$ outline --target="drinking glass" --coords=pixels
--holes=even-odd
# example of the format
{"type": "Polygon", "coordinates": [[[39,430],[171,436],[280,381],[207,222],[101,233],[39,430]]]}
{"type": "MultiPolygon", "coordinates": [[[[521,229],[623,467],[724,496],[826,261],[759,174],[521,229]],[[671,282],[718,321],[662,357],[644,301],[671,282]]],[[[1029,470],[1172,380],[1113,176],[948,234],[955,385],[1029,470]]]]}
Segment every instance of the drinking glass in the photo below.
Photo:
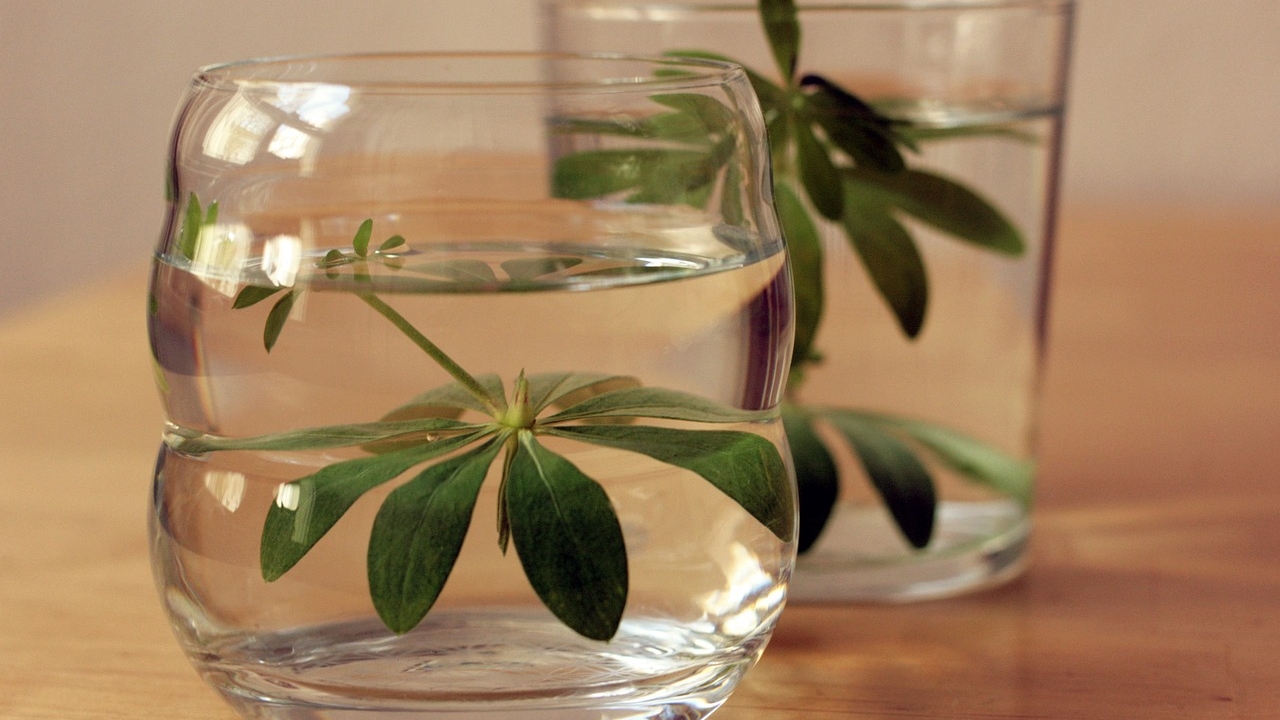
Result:
{"type": "Polygon", "coordinates": [[[803,0],[797,2],[798,54],[793,72],[782,70],[755,3],[746,0],[543,0],[547,48],[560,51],[712,54],[734,59],[756,73],[773,143],[778,205],[792,254],[800,319],[786,412],[800,486],[800,558],[791,590],[792,599],[897,601],[944,596],[989,586],[1013,578],[1025,565],[1034,490],[1036,402],[1043,358],[1073,3],[1069,0],[803,0]],[[892,137],[902,161],[896,164],[880,142],[892,137]],[[798,209],[788,216],[782,202],[788,195],[798,209]]]}
{"type": "Polygon", "coordinates": [[[535,54],[392,54],[261,60],[207,67],[194,74],[179,107],[171,140],[167,218],[154,256],[149,299],[150,340],[166,421],[155,472],[149,533],[159,593],[179,642],[199,673],[246,718],[700,718],[718,708],[763,650],[785,600],[796,540],[794,484],[778,410],[792,339],[792,295],[786,255],[772,204],[762,116],[742,69],[719,62],[535,54]]]}

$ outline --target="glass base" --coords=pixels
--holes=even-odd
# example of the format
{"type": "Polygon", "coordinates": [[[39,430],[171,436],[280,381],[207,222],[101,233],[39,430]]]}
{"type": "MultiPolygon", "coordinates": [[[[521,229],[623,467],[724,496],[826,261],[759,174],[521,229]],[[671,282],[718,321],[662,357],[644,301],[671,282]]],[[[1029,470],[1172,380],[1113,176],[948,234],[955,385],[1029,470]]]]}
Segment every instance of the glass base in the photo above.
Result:
{"type": "Polygon", "coordinates": [[[428,633],[414,632],[391,639],[377,623],[351,623],[268,637],[215,651],[217,655],[194,658],[201,675],[244,717],[259,720],[533,720],[698,720],[718,709],[759,654],[760,646],[726,654],[687,648],[673,652],[670,628],[625,622],[613,642],[603,643],[577,638],[548,641],[565,634],[557,627],[550,632],[536,624],[496,620],[479,614],[451,618],[428,633]]]}
{"type": "Polygon", "coordinates": [[[1012,501],[948,502],[939,505],[934,542],[924,552],[908,547],[886,512],[881,507],[840,505],[814,548],[800,557],[790,585],[789,599],[793,602],[859,601],[870,602],[904,602],[948,597],[1000,584],[1017,576],[1024,569],[1029,531],[1029,520],[1026,508],[1012,501]]]}

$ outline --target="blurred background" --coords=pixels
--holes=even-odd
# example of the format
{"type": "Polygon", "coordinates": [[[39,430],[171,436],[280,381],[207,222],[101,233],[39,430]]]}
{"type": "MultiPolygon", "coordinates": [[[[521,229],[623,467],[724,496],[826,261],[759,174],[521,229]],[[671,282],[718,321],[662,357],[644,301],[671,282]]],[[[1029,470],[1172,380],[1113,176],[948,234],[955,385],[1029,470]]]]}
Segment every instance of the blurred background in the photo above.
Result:
{"type": "MultiPolygon", "coordinates": [[[[164,156],[171,115],[193,69],[212,62],[285,54],[388,50],[533,49],[539,42],[537,0],[363,0],[359,3],[330,0],[0,0],[0,223],[4,223],[0,269],[0,318],[52,293],[145,264],[160,228],[164,156]]],[[[1062,212],[1069,215],[1077,208],[1117,208],[1164,203],[1246,209],[1280,204],[1280,45],[1280,2],[1269,0],[1080,0],[1068,117],[1062,212]]],[[[1230,238],[1204,238],[1209,243],[1230,242],[1230,238]]]]}

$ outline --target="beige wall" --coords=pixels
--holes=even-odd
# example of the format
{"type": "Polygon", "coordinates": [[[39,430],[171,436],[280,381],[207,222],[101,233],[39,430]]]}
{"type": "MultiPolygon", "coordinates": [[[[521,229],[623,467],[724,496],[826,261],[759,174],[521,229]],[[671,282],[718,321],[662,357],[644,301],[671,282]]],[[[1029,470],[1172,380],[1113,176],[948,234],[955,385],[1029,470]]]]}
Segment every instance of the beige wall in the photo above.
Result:
{"type": "MultiPolygon", "coordinates": [[[[0,316],[48,292],[115,269],[144,263],[159,227],[163,154],[171,114],[190,71],[200,64],[259,55],[397,49],[510,49],[537,46],[535,0],[161,0],[0,0],[0,224],[0,316]]],[[[1280,41],[1280,3],[1275,0],[1081,0],[1066,162],[1065,211],[1078,203],[1173,201],[1242,204],[1280,202],[1280,41]]]]}

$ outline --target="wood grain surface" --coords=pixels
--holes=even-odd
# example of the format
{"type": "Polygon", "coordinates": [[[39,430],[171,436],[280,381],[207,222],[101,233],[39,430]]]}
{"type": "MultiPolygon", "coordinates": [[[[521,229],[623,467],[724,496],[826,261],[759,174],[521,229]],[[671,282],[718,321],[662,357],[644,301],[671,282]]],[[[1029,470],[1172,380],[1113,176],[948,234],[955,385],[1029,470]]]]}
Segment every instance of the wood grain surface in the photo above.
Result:
{"type": "MultiPolygon", "coordinates": [[[[1119,211],[1069,209],[1062,220],[1041,427],[1042,471],[1029,570],[1002,588],[960,598],[899,606],[791,605],[763,659],[717,716],[718,720],[912,719],[1280,718],[1280,252],[1280,212],[1155,208],[1119,211]]],[[[147,495],[161,421],[145,338],[143,272],[135,270],[31,308],[0,323],[0,719],[232,720],[233,714],[192,672],[167,629],[150,577],[145,530],[147,495]]]]}

